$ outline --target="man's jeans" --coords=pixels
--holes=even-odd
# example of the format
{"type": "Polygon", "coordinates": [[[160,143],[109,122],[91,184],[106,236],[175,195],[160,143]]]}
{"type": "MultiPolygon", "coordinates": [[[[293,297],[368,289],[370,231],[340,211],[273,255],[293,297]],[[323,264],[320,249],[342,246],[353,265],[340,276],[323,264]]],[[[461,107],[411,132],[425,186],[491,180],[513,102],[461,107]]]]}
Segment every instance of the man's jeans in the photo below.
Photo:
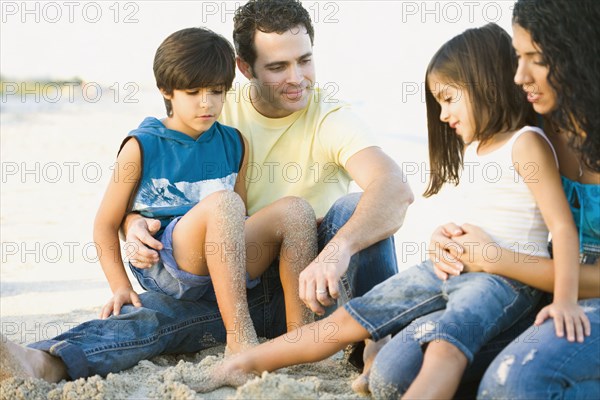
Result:
{"type": "MultiPolygon", "coordinates": [[[[72,380],[97,374],[104,376],[111,372],[117,372],[136,365],[139,361],[163,354],[196,352],[225,342],[226,332],[216,302],[210,300],[184,301],[154,292],[144,292],[140,296],[143,306],[139,308],[128,305],[123,307],[121,315],[102,320],[88,321],[52,339],[34,343],[30,347],[46,351],[62,359],[72,380]]],[[[397,272],[396,259],[393,236],[360,252],[352,257],[348,271],[342,282],[344,299],[359,296],[397,272]]],[[[261,278],[261,283],[247,292],[250,313],[258,335],[269,338],[283,334],[286,330],[284,298],[277,265],[272,265],[261,278]]],[[[360,198],[360,194],[352,194],[342,198],[335,203],[325,217],[318,230],[320,250],[324,247],[351,216],[360,198]]]]}

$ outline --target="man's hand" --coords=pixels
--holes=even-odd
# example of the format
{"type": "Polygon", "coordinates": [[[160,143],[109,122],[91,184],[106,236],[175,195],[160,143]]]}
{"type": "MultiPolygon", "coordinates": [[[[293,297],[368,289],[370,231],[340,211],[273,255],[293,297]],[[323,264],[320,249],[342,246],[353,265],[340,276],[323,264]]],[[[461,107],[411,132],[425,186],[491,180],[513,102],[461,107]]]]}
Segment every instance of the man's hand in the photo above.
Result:
{"type": "Polygon", "coordinates": [[[162,243],[151,236],[160,230],[160,221],[155,219],[138,218],[130,223],[127,230],[125,248],[126,254],[131,264],[138,268],[148,268],[159,261],[159,255],[157,250],[162,250],[162,243]]]}
{"type": "Polygon", "coordinates": [[[312,263],[307,266],[301,273],[299,279],[299,295],[301,300],[314,312],[319,315],[323,315],[326,310],[322,307],[333,305],[339,296],[339,284],[341,276],[347,271],[351,256],[350,252],[342,250],[336,243],[330,242],[312,263]]]}
{"type": "Polygon", "coordinates": [[[113,296],[103,307],[101,311],[100,318],[105,319],[109,317],[112,314],[116,316],[120,314],[121,309],[123,305],[127,304],[131,304],[137,307],[141,307],[142,304],[137,293],[130,287],[126,287],[115,291],[113,296]]]}

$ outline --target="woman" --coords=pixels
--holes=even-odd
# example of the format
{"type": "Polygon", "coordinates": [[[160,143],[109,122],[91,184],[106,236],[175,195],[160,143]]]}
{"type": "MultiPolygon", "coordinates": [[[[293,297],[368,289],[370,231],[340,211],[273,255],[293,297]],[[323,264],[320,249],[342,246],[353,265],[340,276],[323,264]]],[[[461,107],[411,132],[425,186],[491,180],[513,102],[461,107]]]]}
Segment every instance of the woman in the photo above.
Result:
{"type": "MultiPolygon", "coordinates": [[[[546,129],[558,153],[563,183],[579,232],[581,259],[579,294],[579,305],[583,307],[591,323],[591,334],[582,343],[572,342],[556,336],[551,321],[531,327],[502,351],[487,370],[479,390],[479,397],[523,399],[544,398],[592,398],[600,395],[600,30],[598,24],[600,17],[600,3],[594,1],[542,0],[518,0],[513,13],[513,44],[520,59],[515,81],[526,90],[535,110],[548,119],[554,129],[546,129]]],[[[551,266],[534,265],[535,273],[524,272],[512,278],[543,283],[536,275],[550,270],[551,266]]]]}
{"type": "MultiPolygon", "coordinates": [[[[600,87],[600,3],[592,0],[519,0],[514,9],[514,45],[519,61],[515,82],[525,90],[535,110],[545,118],[545,129],[558,154],[563,182],[579,232],[581,260],[579,283],[579,301],[591,323],[591,336],[585,336],[584,327],[574,332],[565,332],[567,337],[582,338],[583,343],[556,336],[553,319],[526,330],[499,355],[488,369],[479,389],[480,398],[544,398],[597,397],[600,392],[600,87]]],[[[449,224],[438,228],[432,237],[432,248],[439,249],[433,258],[441,278],[467,271],[482,271],[504,275],[548,292],[554,289],[554,266],[553,261],[505,251],[492,259],[479,249],[474,249],[468,243],[493,241],[478,226],[449,224]]],[[[404,382],[400,381],[397,371],[421,365],[423,353],[416,339],[422,331],[435,327],[436,314],[421,319],[392,339],[376,357],[369,380],[369,387],[375,398],[393,398],[403,391],[404,382]]],[[[487,364],[489,357],[534,320],[534,312],[484,347],[465,374],[463,381],[476,381],[487,364]]]]}

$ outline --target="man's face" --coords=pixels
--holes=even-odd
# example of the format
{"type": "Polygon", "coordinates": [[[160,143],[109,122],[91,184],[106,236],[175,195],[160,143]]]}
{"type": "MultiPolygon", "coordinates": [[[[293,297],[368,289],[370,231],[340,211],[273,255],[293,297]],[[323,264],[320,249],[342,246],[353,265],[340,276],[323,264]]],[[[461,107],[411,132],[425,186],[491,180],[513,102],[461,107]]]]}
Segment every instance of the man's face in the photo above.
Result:
{"type": "Polygon", "coordinates": [[[251,97],[254,107],[262,114],[271,118],[281,118],[303,109],[307,106],[315,80],[315,70],[313,60],[311,40],[304,26],[298,26],[282,34],[272,33],[256,32],[254,41],[257,57],[253,67],[249,69],[245,75],[252,80],[252,88],[251,97]]]}

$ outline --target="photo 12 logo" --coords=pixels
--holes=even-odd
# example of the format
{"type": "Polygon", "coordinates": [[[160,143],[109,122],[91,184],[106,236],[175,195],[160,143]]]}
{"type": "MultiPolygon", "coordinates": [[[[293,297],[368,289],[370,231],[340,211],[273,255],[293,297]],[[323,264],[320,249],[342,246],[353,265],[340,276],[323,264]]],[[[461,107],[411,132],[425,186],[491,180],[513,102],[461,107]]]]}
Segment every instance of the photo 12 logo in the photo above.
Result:
{"type": "Polygon", "coordinates": [[[48,23],[52,24],[61,23],[69,23],[82,22],[94,24],[104,20],[116,23],[128,23],[130,24],[139,22],[138,16],[140,9],[138,2],[124,2],[120,1],[108,2],[84,2],[72,1],[58,2],[22,1],[18,2],[14,1],[1,1],[1,7],[2,23],[16,22],[23,23],[48,23]]]}

